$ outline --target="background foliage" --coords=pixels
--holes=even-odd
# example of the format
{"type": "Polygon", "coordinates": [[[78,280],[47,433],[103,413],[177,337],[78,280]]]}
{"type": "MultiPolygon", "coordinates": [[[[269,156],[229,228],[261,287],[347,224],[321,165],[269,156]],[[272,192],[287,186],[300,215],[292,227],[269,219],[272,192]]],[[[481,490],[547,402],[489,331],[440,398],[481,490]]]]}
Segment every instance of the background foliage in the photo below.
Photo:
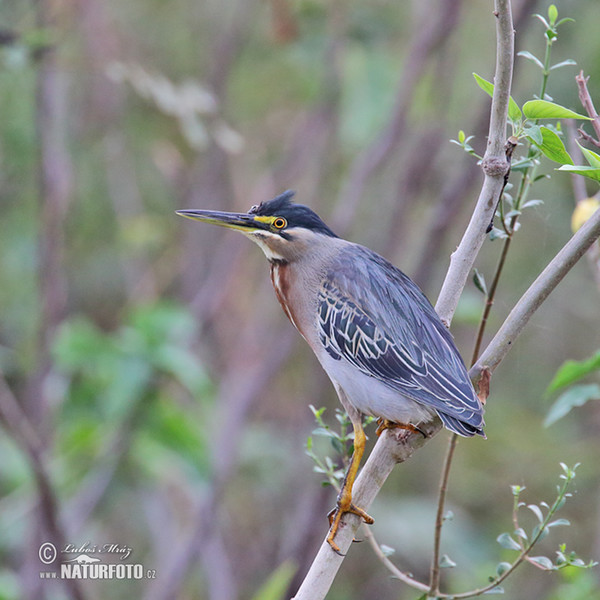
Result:
{"type": "MultiPolygon", "coordinates": [[[[133,547],[135,561],[157,570],[156,581],[85,582],[81,587],[87,598],[273,598],[301,578],[326,531],[325,514],[335,501],[303,450],[315,422],[308,405],[325,406],[324,421],[337,427],[335,394],[312,355],[276,305],[262,254],[240,236],[175,218],[175,208],[245,209],[291,186],[341,234],[383,253],[412,276],[434,300],[450,255],[465,225],[481,177],[475,160],[447,141],[464,129],[477,153],[483,154],[490,101],[471,78],[474,71],[490,81],[494,63],[493,24],[488,3],[441,0],[414,3],[297,1],[241,2],[45,0],[36,4],[11,1],[0,3],[0,203],[0,365],[11,390],[36,433],[38,458],[52,485],[60,527],[67,542],[118,543],[133,547]]],[[[574,496],[562,511],[572,524],[558,533],[584,557],[600,557],[600,475],[597,468],[600,404],[591,401],[548,428],[542,425],[557,394],[545,391],[565,359],[585,360],[600,348],[599,290],[582,262],[548,300],[494,377],[486,415],[488,439],[460,442],[448,503],[455,518],[445,526],[443,548],[460,567],[444,572],[449,584],[466,588],[492,574],[498,561],[497,535],[510,528],[511,484],[525,485],[524,501],[552,497],[559,462],[580,463],[574,496]]],[[[38,546],[47,536],[43,494],[18,427],[5,422],[0,444],[0,598],[65,598],[75,592],[39,578],[38,546]]],[[[379,541],[396,549],[395,560],[419,576],[428,567],[438,478],[445,441],[441,434],[394,474],[372,509],[379,541]]],[[[524,213],[490,319],[489,336],[533,278],[568,237],[574,203],[570,177],[547,160],[537,171],[553,175],[533,190],[545,203],[524,213]]],[[[593,97],[600,103],[600,42],[591,2],[571,0],[558,3],[561,15],[573,17],[553,47],[553,62],[574,58],[578,66],[559,69],[551,77],[547,92],[559,103],[581,113],[573,76],[583,67],[593,97]]],[[[330,598],[413,598],[414,593],[392,580],[365,544],[354,546],[331,593],[330,598]]],[[[557,599],[600,598],[595,570],[547,575],[525,566],[506,587],[507,596],[557,599]]],[[[483,300],[474,284],[466,289],[452,329],[465,358],[470,355],[483,300]]],[[[539,56],[545,48],[533,12],[547,12],[547,3],[524,0],[514,6],[518,47],[539,56]]],[[[517,58],[513,96],[521,104],[539,90],[539,72],[530,60],[517,58]]],[[[487,242],[478,262],[479,273],[492,274],[501,242],[487,242]]],[[[328,439],[315,436],[313,449],[328,452],[328,439]]],[[[597,370],[578,383],[593,385],[597,370]]]]}

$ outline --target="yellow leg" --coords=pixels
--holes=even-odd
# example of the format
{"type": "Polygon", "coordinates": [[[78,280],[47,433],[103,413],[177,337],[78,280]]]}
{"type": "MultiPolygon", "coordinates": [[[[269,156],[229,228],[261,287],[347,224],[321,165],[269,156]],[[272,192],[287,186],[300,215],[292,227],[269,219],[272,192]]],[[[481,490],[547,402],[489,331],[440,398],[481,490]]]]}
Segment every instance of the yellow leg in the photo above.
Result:
{"type": "Polygon", "coordinates": [[[363,510],[355,506],[352,502],[352,490],[358,471],[365,447],[366,438],[359,418],[357,421],[353,420],[354,438],[354,451],[341,489],[338,495],[337,506],[329,514],[330,524],[330,528],[327,540],[331,547],[336,553],[341,554],[340,549],[334,540],[336,534],[338,530],[341,519],[345,513],[352,513],[358,515],[368,524],[373,524],[373,519],[363,510]]]}

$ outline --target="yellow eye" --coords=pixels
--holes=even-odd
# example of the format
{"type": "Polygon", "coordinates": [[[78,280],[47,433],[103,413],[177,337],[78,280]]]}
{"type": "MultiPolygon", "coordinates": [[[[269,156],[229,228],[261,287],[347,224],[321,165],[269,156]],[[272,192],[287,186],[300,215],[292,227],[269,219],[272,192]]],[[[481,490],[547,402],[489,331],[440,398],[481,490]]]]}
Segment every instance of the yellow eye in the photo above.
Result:
{"type": "Polygon", "coordinates": [[[287,220],[281,217],[279,217],[275,219],[274,220],[272,224],[276,229],[282,229],[287,226],[287,220]]]}

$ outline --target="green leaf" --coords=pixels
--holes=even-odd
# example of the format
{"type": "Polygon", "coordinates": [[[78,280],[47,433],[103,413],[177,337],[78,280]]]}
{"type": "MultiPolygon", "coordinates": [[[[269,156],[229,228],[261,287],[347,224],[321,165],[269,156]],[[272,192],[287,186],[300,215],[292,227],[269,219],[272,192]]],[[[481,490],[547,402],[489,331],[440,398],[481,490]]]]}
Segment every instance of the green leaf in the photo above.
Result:
{"type": "Polygon", "coordinates": [[[576,65],[576,61],[575,61],[571,59],[567,59],[563,61],[562,61],[551,66],[549,70],[551,71],[554,70],[561,68],[565,66],[569,66],[576,65]]]}
{"type": "Polygon", "coordinates": [[[540,523],[542,523],[544,519],[543,514],[541,510],[538,505],[532,504],[526,506],[529,508],[536,516],[536,517],[540,523]]]}
{"type": "Polygon", "coordinates": [[[504,588],[503,588],[500,586],[495,586],[495,587],[485,592],[484,591],[484,595],[500,594],[504,594],[504,588]]]}
{"type": "Polygon", "coordinates": [[[530,561],[538,565],[542,568],[546,570],[553,570],[554,566],[552,562],[548,557],[544,556],[538,556],[536,557],[530,557],[530,561]]]}
{"type": "Polygon", "coordinates": [[[540,205],[544,204],[544,201],[540,199],[532,199],[527,201],[523,204],[521,208],[523,209],[540,205]]]}
{"type": "Polygon", "coordinates": [[[519,527],[514,532],[515,535],[525,540],[529,539],[526,533],[523,528],[519,527]]]}
{"type": "Polygon", "coordinates": [[[591,120],[588,116],[582,115],[562,106],[546,100],[533,100],[525,103],[523,107],[523,114],[530,119],[558,119],[567,118],[591,120]]]}
{"type": "Polygon", "coordinates": [[[566,171],[572,173],[578,174],[586,177],[600,183],[600,168],[584,166],[563,165],[556,170],[566,171]]]}
{"type": "Polygon", "coordinates": [[[251,600],[284,600],[287,589],[293,577],[297,570],[297,566],[290,561],[286,561],[279,566],[269,577],[266,581],[253,596],[251,600]]]}
{"type": "Polygon", "coordinates": [[[516,56],[520,56],[532,61],[533,62],[543,70],[544,66],[542,62],[536,57],[531,53],[527,51],[519,51],[516,56]]]}
{"type": "Polygon", "coordinates": [[[562,518],[553,521],[547,524],[548,529],[549,528],[557,526],[570,526],[570,521],[566,519],[562,518]]]}
{"type": "Polygon", "coordinates": [[[536,13],[533,16],[539,19],[544,25],[546,29],[549,29],[550,27],[549,23],[546,20],[542,15],[536,13]]]}
{"type": "Polygon", "coordinates": [[[524,128],[523,132],[526,137],[532,142],[539,146],[543,145],[543,138],[542,134],[541,127],[537,125],[531,125],[533,126],[524,128]]]}
{"type": "Polygon", "coordinates": [[[558,398],[550,409],[544,421],[544,426],[548,427],[568,414],[572,408],[582,406],[590,400],[600,400],[600,386],[596,384],[590,384],[588,385],[575,385],[564,393],[558,398]]]}
{"type": "MultiPolygon", "coordinates": [[[[516,122],[521,121],[522,117],[522,113],[520,108],[511,96],[509,99],[508,116],[511,121],[516,122]]],[[[473,73],[474,78],[481,89],[493,97],[494,88],[494,84],[486,80],[475,73],[473,73]]]]}
{"type": "Polygon", "coordinates": [[[510,535],[510,534],[505,532],[501,534],[497,537],[497,541],[503,548],[511,550],[521,550],[520,546],[510,535]]]}
{"type": "Polygon", "coordinates": [[[464,131],[463,130],[459,130],[458,135],[458,141],[462,144],[464,144],[466,139],[466,136],[464,131]]]}
{"type": "Polygon", "coordinates": [[[492,231],[490,232],[489,237],[490,241],[493,241],[497,239],[504,239],[508,237],[507,233],[503,230],[496,227],[493,227],[492,231]]]}
{"type": "Polygon", "coordinates": [[[549,393],[573,383],[595,371],[600,370],[600,351],[597,351],[594,355],[589,358],[582,361],[569,360],[562,364],[556,373],[545,393],[549,393]]]}
{"type": "Polygon", "coordinates": [[[476,269],[474,269],[473,282],[475,286],[484,296],[488,297],[488,292],[484,276],[476,269]]]}
{"type": "Polygon", "coordinates": [[[497,565],[496,569],[496,573],[498,577],[502,576],[505,572],[509,570],[512,566],[510,563],[506,562],[501,562],[497,565]]]}
{"type": "Polygon", "coordinates": [[[555,132],[548,128],[541,126],[540,129],[542,140],[541,144],[534,139],[528,137],[532,142],[536,144],[547,158],[556,162],[563,164],[573,165],[573,161],[566,149],[562,140],[555,132]]]}
{"type": "Polygon", "coordinates": [[[551,4],[548,9],[548,16],[550,25],[554,26],[558,17],[558,12],[556,6],[553,4],[551,4]]]}
{"type": "Polygon", "coordinates": [[[590,166],[596,168],[600,168],[600,155],[582,146],[577,142],[586,160],[590,166]]]}
{"type": "Polygon", "coordinates": [[[447,554],[444,554],[440,559],[439,563],[439,567],[442,568],[453,568],[457,566],[457,563],[452,560],[447,554]]]}

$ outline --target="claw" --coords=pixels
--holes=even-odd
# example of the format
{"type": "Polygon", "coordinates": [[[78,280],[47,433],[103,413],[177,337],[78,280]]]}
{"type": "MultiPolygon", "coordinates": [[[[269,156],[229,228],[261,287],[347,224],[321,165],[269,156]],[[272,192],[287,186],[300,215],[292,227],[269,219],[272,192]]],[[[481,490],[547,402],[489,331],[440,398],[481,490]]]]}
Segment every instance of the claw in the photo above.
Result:
{"type": "Polygon", "coordinates": [[[416,433],[420,433],[425,438],[427,438],[427,434],[416,426],[409,423],[400,423],[387,420],[387,419],[380,418],[377,420],[378,426],[376,432],[377,436],[380,436],[384,430],[389,429],[402,429],[416,433]]]}
{"type": "Polygon", "coordinates": [[[345,503],[346,498],[342,496],[338,501],[337,506],[328,513],[328,517],[330,526],[330,530],[327,539],[328,542],[334,552],[341,556],[345,556],[341,551],[339,547],[334,540],[336,534],[339,528],[340,521],[344,514],[349,513],[354,514],[362,518],[366,524],[372,524],[375,520],[362,509],[347,501],[345,503]]]}

